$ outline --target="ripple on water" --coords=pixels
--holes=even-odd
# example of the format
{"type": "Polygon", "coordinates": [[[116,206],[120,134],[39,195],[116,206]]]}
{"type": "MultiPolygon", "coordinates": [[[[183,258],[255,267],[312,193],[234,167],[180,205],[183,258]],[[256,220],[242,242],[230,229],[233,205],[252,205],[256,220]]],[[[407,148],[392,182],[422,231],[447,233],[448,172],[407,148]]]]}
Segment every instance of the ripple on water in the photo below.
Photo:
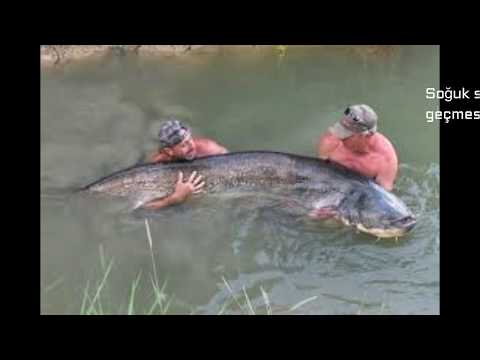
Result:
{"type": "Polygon", "coordinates": [[[325,313],[388,313],[397,311],[402,302],[413,304],[417,301],[426,301],[429,314],[435,312],[435,300],[428,301],[424,298],[434,299],[438,294],[439,283],[438,274],[438,253],[439,225],[438,192],[439,174],[438,165],[432,164],[425,168],[406,167],[398,183],[397,192],[418,216],[418,225],[412,233],[396,242],[385,240],[377,242],[368,235],[358,234],[348,228],[306,223],[287,216],[273,209],[242,212],[237,207],[236,214],[237,227],[234,235],[237,256],[243,258],[236,283],[241,288],[242,279],[246,285],[267,269],[280,271],[280,275],[269,293],[271,303],[280,306],[300,293],[318,296],[317,301],[305,307],[304,312],[322,313],[326,307],[331,309],[325,313]]]}

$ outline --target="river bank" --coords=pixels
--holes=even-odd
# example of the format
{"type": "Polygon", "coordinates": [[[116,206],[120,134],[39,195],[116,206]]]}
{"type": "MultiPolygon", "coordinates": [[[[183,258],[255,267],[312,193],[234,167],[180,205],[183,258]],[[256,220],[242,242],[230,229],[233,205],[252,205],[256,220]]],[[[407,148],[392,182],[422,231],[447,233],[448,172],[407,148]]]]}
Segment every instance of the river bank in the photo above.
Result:
{"type": "Polygon", "coordinates": [[[327,45],[311,45],[307,46],[299,45],[42,45],[40,49],[41,68],[49,68],[60,67],[67,64],[74,63],[78,61],[100,59],[107,56],[125,56],[129,55],[143,57],[176,57],[183,60],[186,60],[197,57],[206,57],[222,53],[236,53],[247,56],[258,56],[274,53],[281,57],[288,53],[290,49],[301,47],[321,47],[328,51],[341,51],[353,56],[357,56],[367,60],[383,58],[390,56],[395,52],[398,46],[392,45],[354,45],[350,46],[344,45],[335,46],[327,45]]]}

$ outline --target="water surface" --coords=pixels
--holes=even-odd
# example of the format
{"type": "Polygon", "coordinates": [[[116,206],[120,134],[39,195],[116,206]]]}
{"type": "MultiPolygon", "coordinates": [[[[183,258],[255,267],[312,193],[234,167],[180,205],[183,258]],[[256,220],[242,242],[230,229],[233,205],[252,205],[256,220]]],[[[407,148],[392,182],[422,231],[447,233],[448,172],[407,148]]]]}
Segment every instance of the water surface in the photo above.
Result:
{"type": "Polygon", "coordinates": [[[256,313],[265,313],[265,302],[260,287],[266,292],[274,313],[279,313],[303,300],[313,298],[294,312],[307,314],[439,314],[439,130],[437,124],[426,123],[425,110],[436,110],[437,104],[425,99],[425,87],[439,87],[439,48],[432,46],[401,46],[391,55],[367,58],[336,48],[289,48],[282,60],[274,53],[251,56],[225,53],[199,60],[118,58],[74,64],[62,69],[41,71],[41,312],[47,314],[79,313],[87,284],[91,286],[102,279],[102,261],[114,260],[107,282],[100,295],[105,313],[125,313],[133,280],[142,271],[134,308],[137,313],[147,312],[152,302],[151,282],[152,262],[143,218],[116,211],[115,204],[80,200],[57,194],[133,164],[154,148],[160,117],[174,114],[189,123],[197,135],[211,137],[232,151],[253,150],[271,150],[313,155],[318,136],[340,117],[347,104],[368,103],[379,113],[379,129],[396,147],[401,165],[395,191],[417,214],[418,224],[411,234],[397,241],[380,241],[347,228],[298,220],[279,214],[274,207],[256,207],[255,199],[182,205],[148,216],[159,282],[168,281],[164,292],[174,297],[168,313],[218,314],[225,305],[225,313],[242,313],[222,279],[226,279],[241,305],[245,302],[244,288],[256,313]]]}

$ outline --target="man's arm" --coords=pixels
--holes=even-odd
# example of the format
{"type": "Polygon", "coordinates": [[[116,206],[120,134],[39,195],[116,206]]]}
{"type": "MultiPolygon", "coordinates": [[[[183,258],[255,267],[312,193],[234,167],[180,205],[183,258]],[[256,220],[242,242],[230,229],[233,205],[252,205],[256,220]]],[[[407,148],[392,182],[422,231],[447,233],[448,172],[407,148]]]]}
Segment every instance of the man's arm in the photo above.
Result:
{"type": "Polygon", "coordinates": [[[151,201],[143,205],[143,208],[150,209],[158,209],[185,201],[187,197],[191,194],[196,194],[201,192],[205,182],[200,182],[202,176],[195,177],[196,173],[195,170],[186,182],[183,182],[183,173],[179,172],[178,178],[177,182],[175,186],[175,191],[170,195],[166,196],[166,197],[151,201]]]}
{"type": "Polygon", "coordinates": [[[151,201],[148,203],[143,205],[142,207],[146,209],[158,209],[169,206],[175,204],[179,202],[177,198],[172,194],[172,195],[162,198],[158,200],[151,201]]]}
{"type": "Polygon", "coordinates": [[[156,152],[147,156],[147,157],[146,161],[150,163],[163,162],[167,161],[169,160],[167,155],[159,151],[156,152]]]}
{"type": "Polygon", "coordinates": [[[388,191],[392,191],[394,186],[394,182],[396,177],[398,168],[397,164],[393,161],[389,161],[385,167],[383,167],[377,175],[375,179],[376,182],[383,187],[388,191]]]}
{"type": "Polygon", "coordinates": [[[319,158],[324,159],[328,159],[331,154],[336,150],[341,143],[341,140],[336,137],[329,132],[327,132],[321,136],[317,145],[317,154],[319,158]]]}
{"type": "Polygon", "coordinates": [[[379,139],[378,146],[377,150],[383,154],[383,160],[381,157],[379,160],[381,165],[379,169],[378,173],[375,179],[376,182],[387,190],[392,191],[393,189],[398,170],[398,158],[395,149],[392,144],[387,138],[380,134],[379,135],[379,139]]]}
{"type": "Polygon", "coordinates": [[[217,146],[216,153],[219,154],[224,154],[228,153],[228,150],[224,147],[218,144],[216,144],[217,146]]]}

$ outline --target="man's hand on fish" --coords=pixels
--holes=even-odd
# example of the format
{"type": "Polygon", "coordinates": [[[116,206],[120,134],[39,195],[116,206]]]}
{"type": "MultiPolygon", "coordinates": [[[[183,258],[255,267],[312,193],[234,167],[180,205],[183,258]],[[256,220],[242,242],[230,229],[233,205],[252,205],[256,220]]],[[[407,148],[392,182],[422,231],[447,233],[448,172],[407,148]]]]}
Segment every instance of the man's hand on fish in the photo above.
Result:
{"type": "Polygon", "coordinates": [[[177,183],[176,183],[174,192],[171,196],[175,202],[183,202],[186,198],[192,194],[197,194],[201,192],[203,187],[205,185],[205,181],[199,182],[203,179],[201,175],[196,176],[198,172],[193,171],[190,177],[187,181],[183,182],[183,172],[179,172],[178,177],[177,183]]]}

